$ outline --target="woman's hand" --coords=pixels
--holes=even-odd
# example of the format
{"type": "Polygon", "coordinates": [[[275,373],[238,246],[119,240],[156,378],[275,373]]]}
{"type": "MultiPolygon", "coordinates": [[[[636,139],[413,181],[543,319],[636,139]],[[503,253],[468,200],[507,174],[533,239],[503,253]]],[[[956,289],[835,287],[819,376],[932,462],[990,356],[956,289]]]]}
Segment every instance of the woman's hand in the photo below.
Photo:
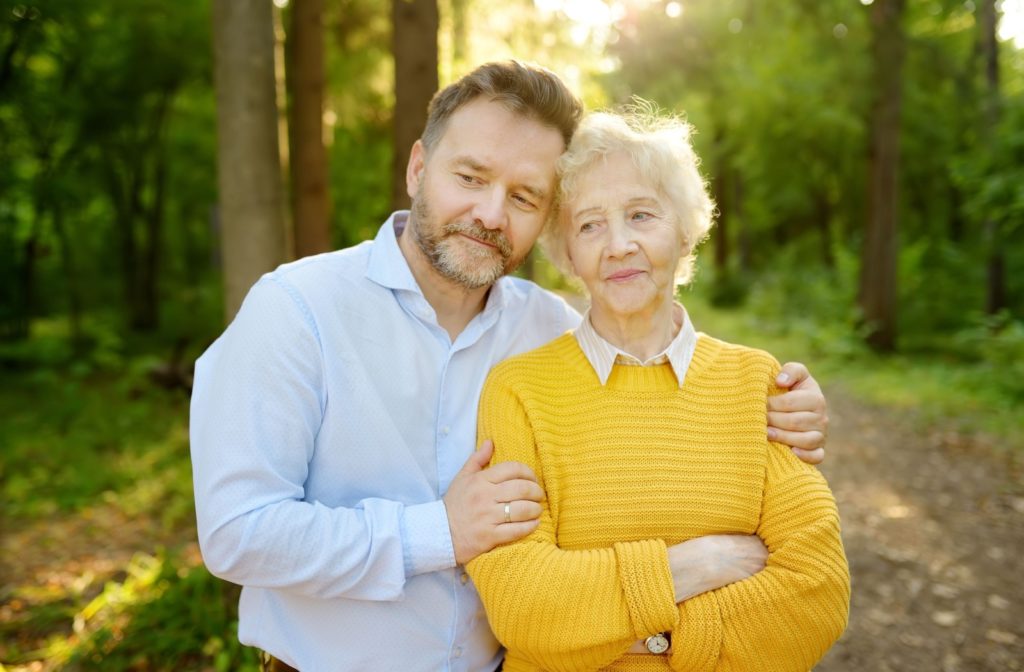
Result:
{"type": "Polygon", "coordinates": [[[686,541],[668,548],[669,561],[675,587],[675,595],[677,604],[702,593],[716,589],[747,578],[764,569],[769,551],[757,535],[709,535],[686,541]]]}

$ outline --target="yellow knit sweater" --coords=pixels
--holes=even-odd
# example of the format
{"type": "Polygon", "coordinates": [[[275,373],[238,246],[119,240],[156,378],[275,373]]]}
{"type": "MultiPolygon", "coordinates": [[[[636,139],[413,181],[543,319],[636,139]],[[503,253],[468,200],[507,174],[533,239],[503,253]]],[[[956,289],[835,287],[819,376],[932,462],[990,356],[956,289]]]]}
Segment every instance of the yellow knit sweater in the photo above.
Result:
{"type": "Polygon", "coordinates": [[[468,570],[481,595],[494,633],[508,650],[505,672],[580,670],[726,670],[768,672],[809,670],[844,630],[848,617],[849,579],[834,498],[818,471],[795,458],[787,447],[766,440],[766,398],[774,393],[778,363],[764,352],[729,344],[701,334],[682,389],[668,364],[646,367],[617,365],[603,387],[570,333],[536,350],[503,362],[488,377],[480,404],[478,437],[495,440],[494,462],[522,461],[534,469],[547,496],[538,530],[518,542],[496,548],[469,563],[468,570]],[[676,604],[666,547],[688,539],[721,533],[758,534],[769,549],[768,567],[753,577],[676,604]],[[672,631],[672,647],[668,655],[625,654],[635,641],[661,631],[672,631]]]}

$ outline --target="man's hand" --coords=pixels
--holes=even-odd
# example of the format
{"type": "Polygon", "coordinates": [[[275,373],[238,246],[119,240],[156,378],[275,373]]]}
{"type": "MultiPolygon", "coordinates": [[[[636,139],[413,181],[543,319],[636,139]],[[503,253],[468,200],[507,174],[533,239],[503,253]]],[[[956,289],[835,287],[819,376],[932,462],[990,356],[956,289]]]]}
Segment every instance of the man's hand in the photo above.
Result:
{"type": "Polygon", "coordinates": [[[724,534],[703,536],[668,547],[669,564],[672,572],[677,603],[698,595],[750,577],[765,568],[768,552],[761,539],[755,535],[724,534]]]}
{"type": "Polygon", "coordinates": [[[800,459],[811,464],[821,463],[825,457],[824,446],[829,422],[826,401],[820,387],[803,364],[790,362],[784,365],[776,380],[778,386],[790,390],[786,393],[768,398],[768,437],[772,440],[787,444],[800,459]]]}
{"type": "Polygon", "coordinates": [[[493,453],[493,443],[488,439],[469,458],[452,482],[443,499],[445,505],[457,564],[463,564],[500,544],[514,541],[529,534],[537,527],[542,508],[539,503],[545,496],[532,470],[521,462],[507,462],[487,467],[493,453]]]}

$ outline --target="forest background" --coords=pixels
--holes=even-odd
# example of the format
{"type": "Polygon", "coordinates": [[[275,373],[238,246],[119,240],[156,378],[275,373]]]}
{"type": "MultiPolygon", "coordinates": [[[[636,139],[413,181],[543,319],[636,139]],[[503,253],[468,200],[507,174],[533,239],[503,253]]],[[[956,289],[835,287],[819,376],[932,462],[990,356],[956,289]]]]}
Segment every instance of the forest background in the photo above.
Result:
{"type": "MultiPolygon", "coordinates": [[[[694,286],[682,295],[699,328],[809,363],[829,394],[898,413],[913,433],[955,432],[1011,477],[1008,489],[1024,515],[1019,478],[1024,430],[1024,2],[983,0],[512,0],[498,5],[477,0],[184,0],[0,1],[0,529],[0,669],[254,669],[255,654],[234,639],[237,590],[207,574],[196,550],[186,427],[192,363],[217,335],[256,276],[287,260],[368,240],[393,208],[406,206],[401,174],[431,93],[485,60],[513,57],[538,62],[560,74],[592,109],[622,105],[637,95],[689,120],[720,213],[694,286]]],[[[537,254],[519,272],[557,290],[570,289],[537,254]]],[[[997,629],[995,642],[1020,653],[1020,637],[997,629]]]]}

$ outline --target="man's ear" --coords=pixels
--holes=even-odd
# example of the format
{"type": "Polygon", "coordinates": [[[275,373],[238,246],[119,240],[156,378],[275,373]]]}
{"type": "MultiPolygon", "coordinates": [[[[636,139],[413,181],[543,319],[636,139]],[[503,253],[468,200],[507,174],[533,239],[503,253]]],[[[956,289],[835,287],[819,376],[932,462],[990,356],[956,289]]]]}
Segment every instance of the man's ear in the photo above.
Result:
{"type": "Polygon", "coordinates": [[[407,193],[410,198],[414,199],[421,185],[425,169],[426,159],[426,151],[421,140],[417,140],[414,144],[411,150],[406,172],[407,193]]]}

